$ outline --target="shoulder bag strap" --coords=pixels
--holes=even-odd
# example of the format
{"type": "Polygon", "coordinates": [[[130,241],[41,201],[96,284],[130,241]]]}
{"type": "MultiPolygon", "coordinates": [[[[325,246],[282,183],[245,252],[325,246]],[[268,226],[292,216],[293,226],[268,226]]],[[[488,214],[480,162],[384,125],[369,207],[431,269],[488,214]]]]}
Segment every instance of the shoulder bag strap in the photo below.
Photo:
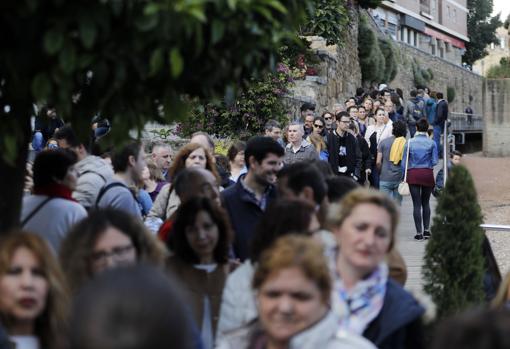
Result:
{"type": "Polygon", "coordinates": [[[124,187],[130,191],[131,192],[127,186],[122,183],[118,182],[114,182],[107,185],[103,186],[98,194],[97,199],[96,197],[95,207],[98,208],[99,203],[102,198],[107,191],[112,188],[117,187],[124,187]]]}
{"type": "Polygon", "coordinates": [[[45,205],[51,200],[55,197],[49,197],[44,200],[21,222],[21,227],[24,227],[36,213],[45,205]]]}
{"type": "Polygon", "coordinates": [[[408,147],[406,157],[406,162],[405,169],[404,178],[403,182],[406,182],[407,178],[408,165],[409,161],[409,157],[410,149],[411,139],[409,139],[408,147]]]}

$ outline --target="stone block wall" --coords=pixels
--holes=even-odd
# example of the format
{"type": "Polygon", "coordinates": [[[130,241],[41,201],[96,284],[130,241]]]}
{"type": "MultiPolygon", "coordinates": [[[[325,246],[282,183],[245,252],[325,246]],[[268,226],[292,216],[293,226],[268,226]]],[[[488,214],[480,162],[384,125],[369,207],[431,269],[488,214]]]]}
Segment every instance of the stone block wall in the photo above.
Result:
{"type": "Polygon", "coordinates": [[[361,85],[361,71],[358,58],[358,32],[359,18],[356,11],[351,11],[351,20],[345,41],[341,46],[337,45],[327,46],[325,40],[320,37],[307,37],[311,44],[311,49],[316,52],[321,61],[317,77],[307,76],[305,80],[297,80],[293,89],[286,99],[289,110],[289,114],[293,117],[299,116],[299,108],[303,102],[311,102],[316,104],[316,111],[319,115],[326,110],[332,110],[335,103],[342,103],[349,97],[354,95],[356,88],[361,85]]]}
{"type": "Polygon", "coordinates": [[[485,81],[483,88],[484,112],[484,118],[483,151],[485,156],[494,157],[506,157],[510,156],[510,79],[499,79],[497,80],[489,79],[485,81]]]}
{"type": "MultiPolygon", "coordinates": [[[[354,95],[357,87],[361,86],[361,70],[358,57],[358,36],[359,16],[358,12],[352,11],[350,27],[345,42],[342,46],[327,46],[324,39],[317,37],[309,37],[311,46],[321,60],[318,77],[308,77],[304,80],[298,80],[286,100],[291,117],[298,117],[300,105],[305,102],[311,102],[316,104],[316,110],[319,115],[325,110],[332,110],[336,103],[343,103],[349,97],[354,95]]],[[[390,82],[390,86],[394,88],[400,87],[404,90],[405,98],[409,98],[409,91],[414,88],[413,62],[417,63],[422,69],[431,69],[435,78],[429,83],[430,89],[443,92],[446,99],[447,86],[455,89],[455,99],[450,105],[450,111],[455,112],[463,112],[472,97],[471,106],[477,114],[482,112],[482,93],[483,77],[464,68],[432,55],[419,49],[401,42],[393,42],[396,49],[398,72],[394,80],[390,82]]],[[[378,35],[382,35],[379,31],[378,35]]]]}
{"type": "Polygon", "coordinates": [[[399,87],[403,89],[406,98],[409,97],[408,92],[415,86],[412,63],[415,60],[422,69],[431,69],[433,73],[433,78],[429,85],[429,89],[443,92],[446,99],[446,93],[447,87],[453,87],[455,90],[455,99],[450,105],[450,111],[455,112],[464,112],[465,107],[469,104],[469,96],[472,96],[473,100],[471,105],[477,115],[482,112],[482,93],[483,77],[464,68],[451,63],[438,57],[432,56],[416,48],[400,42],[395,42],[395,46],[398,47],[398,72],[396,78],[389,84],[393,87],[399,87]]]}

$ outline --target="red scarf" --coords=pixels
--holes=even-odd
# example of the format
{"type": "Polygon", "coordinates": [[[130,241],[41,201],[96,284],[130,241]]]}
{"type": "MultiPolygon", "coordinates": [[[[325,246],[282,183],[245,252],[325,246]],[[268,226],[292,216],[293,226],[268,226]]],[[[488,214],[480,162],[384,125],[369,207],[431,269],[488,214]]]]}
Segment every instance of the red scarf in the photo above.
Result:
{"type": "Polygon", "coordinates": [[[68,187],[61,184],[53,183],[48,185],[40,187],[34,187],[33,193],[36,195],[44,195],[50,197],[54,197],[61,198],[72,201],[76,202],[76,200],[71,197],[72,191],[68,187]]]}

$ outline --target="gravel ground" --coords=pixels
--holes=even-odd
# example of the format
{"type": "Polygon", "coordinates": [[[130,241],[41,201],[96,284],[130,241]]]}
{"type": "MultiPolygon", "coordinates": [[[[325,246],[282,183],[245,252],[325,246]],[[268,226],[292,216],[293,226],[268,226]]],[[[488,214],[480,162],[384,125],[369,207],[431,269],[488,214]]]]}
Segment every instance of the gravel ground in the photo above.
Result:
{"type": "MultiPolygon", "coordinates": [[[[473,177],[477,191],[480,205],[483,211],[485,224],[495,224],[510,225],[510,158],[484,158],[481,153],[474,153],[463,156],[463,163],[470,171],[473,177]]],[[[494,232],[488,231],[487,235],[490,241],[502,275],[510,270],[510,232],[494,232]]]]}

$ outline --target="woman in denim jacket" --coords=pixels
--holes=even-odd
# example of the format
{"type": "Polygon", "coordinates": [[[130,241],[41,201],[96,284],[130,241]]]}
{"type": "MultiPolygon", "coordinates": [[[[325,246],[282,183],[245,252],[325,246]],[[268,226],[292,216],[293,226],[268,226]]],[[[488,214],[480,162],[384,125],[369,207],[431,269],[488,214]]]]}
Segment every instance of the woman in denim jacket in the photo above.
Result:
{"type": "Polygon", "coordinates": [[[417,131],[414,138],[410,139],[405,146],[403,160],[401,165],[404,173],[406,166],[406,160],[407,148],[410,147],[409,156],[409,164],[407,168],[407,178],[413,203],[413,214],[416,230],[416,234],[414,238],[417,240],[421,240],[430,238],[430,218],[431,212],[429,203],[431,194],[435,185],[433,170],[438,161],[437,145],[427,136],[427,132],[429,125],[428,121],[424,117],[416,122],[417,131]]]}

